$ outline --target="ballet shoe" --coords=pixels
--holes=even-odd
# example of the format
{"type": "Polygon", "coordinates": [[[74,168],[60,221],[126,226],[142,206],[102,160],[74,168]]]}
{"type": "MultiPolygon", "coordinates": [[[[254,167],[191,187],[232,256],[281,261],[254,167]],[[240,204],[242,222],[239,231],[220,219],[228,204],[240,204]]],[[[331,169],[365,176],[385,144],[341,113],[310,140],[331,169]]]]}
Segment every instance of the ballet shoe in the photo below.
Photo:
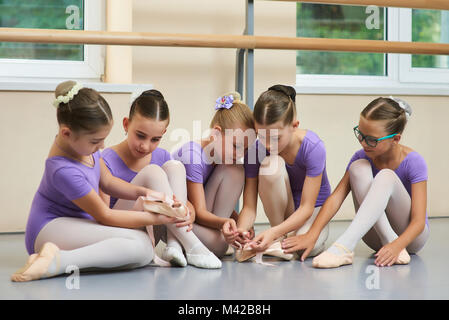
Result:
{"type": "Polygon", "coordinates": [[[263,255],[266,255],[280,258],[284,260],[292,260],[295,258],[295,254],[291,254],[285,253],[284,252],[281,245],[281,240],[274,241],[273,243],[270,247],[263,252],[263,255]]]}
{"type": "Polygon", "coordinates": [[[53,260],[56,258],[56,271],[59,267],[59,248],[54,244],[50,242],[46,242],[42,247],[37,256],[33,255],[29,258],[27,263],[25,267],[19,270],[11,276],[11,281],[18,282],[23,282],[30,281],[53,276],[54,275],[50,274],[48,269],[53,260]]]}
{"type": "Polygon", "coordinates": [[[229,245],[227,250],[224,255],[225,256],[232,256],[234,254],[234,250],[232,246],[229,245]]]}
{"type": "Polygon", "coordinates": [[[178,266],[183,267],[187,266],[187,262],[185,257],[181,250],[177,249],[176,248],[167,246],[168,247],[165,247],[161,257],[163,260],[168,261],[171,265],[172,266],[178,266]]]}
{"type": "Polygon", "coordinates": [[[316,268],[334,268],[339,267],[343,265],[352,264],[354,255],[354,252],[352,252],[348,249],[342,245],[334,242],[333,246],[341,250],[343,254],[339,255],[335,254],[327,250],[323,252],[319,255],[314,258],[312,262],[312,266],[316,268]]]}
{"type": "Polygon", "coordinates": [[[187,208],[183,205],[176,207],[174,205],[174,201],[167,197],[164,201],[151,197],[142,197],[143,203],[143,208],[145,211],[157,213],[165,215],[170,217],[174,217],[180,220],[184,220],[188,219],[188,212],[187,208]]]}
{"type": "MultiPolygon", "coordinates": [[[[265,255],[276,257],[280,258],[284,260],[293,260],[296,255],[294,254],[290,254],[284,253],[280,243],[282,239],[278,239],[271,244],[269,248],[264,251],[260,253],[259,252],[260,256],[265,255]]],[[[258,252],[252,248],[246,245],[245,247],[236,250],[235,258],[239,262],[243,262],[250,259],[258,254],[258,252]]]]}
{"type": "Polygon", "coordinates": [[[252,248],[248,246],[246,246],[242,248],[236,250],[235,255],[235,259],[239,262],[243,262],[248,260],[255,256],[256,256],[257,252],[252,248]]]}
{"type": "Polygon", "coordinates": [[[404,264],[409,264],[411,259],[409,254],[408,253],[405,248],[400,252],[400,253],[395,263],[393,264],[406,265],[404,264]]]}
{"type": "Polygon", "coordinates": [[[202,243],[198,243],[193,247],[186,253],[187,263],[194,266],[199,268],[210,269],[218,269],[222,267],[222,263],[220,259],[213,253],[206,248],[202,243]],[[194,253],[199,246],[200,253],[194,253]]]}
{"type": "Polygon", "coordinates": [[[35,254],[30,255],[24,267],[21,268],[14,273],[15,274],[21,274],[26,271],[37,258],[38,257],[38,253],[33,253],[35,254]]]}

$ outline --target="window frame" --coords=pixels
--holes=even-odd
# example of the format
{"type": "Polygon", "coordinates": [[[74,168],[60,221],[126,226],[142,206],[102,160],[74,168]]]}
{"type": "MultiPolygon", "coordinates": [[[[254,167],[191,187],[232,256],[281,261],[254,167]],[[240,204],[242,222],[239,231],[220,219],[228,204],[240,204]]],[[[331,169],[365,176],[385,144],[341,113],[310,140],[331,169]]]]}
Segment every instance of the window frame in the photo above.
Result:
{"type": "MultiPolygon", "coordinates": [[[[304,75],[296,74],[296,89],[299,94],[382,94],[388,93],[393,94],[422,95],[449,95],[449,69],[425,68],[411,68],[411,54],[387,54],[387,71],[385,76],[329,75],[304,75]],[[435,81],[435,74],[440,74],[438,81],[435,81]],[[432,73],[431,77],[428,73],[432,73]]],[[[393,8],[386,8],[386,39],[389,41],[411,41],[411,9],[393,8]],[[408,21],[408,27],[400,27],[405,21],[408,21]]]]}
{"type": "MultiPolygon", "coordinates": [[[[105,51],[104,46],[94,45],[84,45],[84,61],[45,60],[37,59],[0,59],[0,82],[23,81],[23,82],[56,80],[68,78],[87,81],[99,81],[102,77],[104,73],[104,61],[105,51]]],[[[104,0],[84,0],[84,30],[103,30],[105,18],[104,16],[105,8],[104,0]]]]}

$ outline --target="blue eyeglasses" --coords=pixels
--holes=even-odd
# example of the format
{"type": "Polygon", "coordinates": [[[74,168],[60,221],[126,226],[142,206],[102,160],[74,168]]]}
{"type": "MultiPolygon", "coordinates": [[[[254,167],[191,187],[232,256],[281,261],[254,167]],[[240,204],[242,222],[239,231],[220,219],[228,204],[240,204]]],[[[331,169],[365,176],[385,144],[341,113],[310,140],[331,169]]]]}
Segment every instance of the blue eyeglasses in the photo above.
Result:
{"type": "Polygon", "coordinates": [[[357,126],[353,128],[354,132],[354,133],[356,137],[360,143],[364,140],[365,140],[366,144],[371,147],[376,147],[379,141],[381,141],[392,138],[397,135],[397,133],[395,134],[389,135],[381,138],[377,138],[370,136],[365,135],[359,131],[358,126],[357,126]]]}

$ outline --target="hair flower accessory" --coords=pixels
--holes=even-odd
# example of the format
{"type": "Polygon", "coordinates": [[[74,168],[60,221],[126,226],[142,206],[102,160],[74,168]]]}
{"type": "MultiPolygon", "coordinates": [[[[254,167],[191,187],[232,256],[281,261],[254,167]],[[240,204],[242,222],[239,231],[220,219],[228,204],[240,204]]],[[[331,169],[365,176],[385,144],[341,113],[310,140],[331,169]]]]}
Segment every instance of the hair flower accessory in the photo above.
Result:
{"type": "Polygon", "coordinates": [[[406,118],[408,121],[411,116],[412,112],[411,106],[407,103],[401,99],[392,96],[388,97],[398,103],[398,104],[405,112],[406,118]]]}
{"type": "Polygon", "coordinates": [[[67,103],[71,100],[72,100],[75,95],[79,92],[79,90],[83,88],[82,84],[78,83],[76,83],[69,92],[65,95],[61,95],[57,97],[53,103],[53,105],[57,108],[59,107],[60,103],[67,103]]]}
{"type": "Polygon", "coordinates": [[[225,95],[221,97],[220,97],[216,100],[215,109],[216,110],[223,109],[229,109],[233,106],[234,98],[232,95],[225,95]]]}

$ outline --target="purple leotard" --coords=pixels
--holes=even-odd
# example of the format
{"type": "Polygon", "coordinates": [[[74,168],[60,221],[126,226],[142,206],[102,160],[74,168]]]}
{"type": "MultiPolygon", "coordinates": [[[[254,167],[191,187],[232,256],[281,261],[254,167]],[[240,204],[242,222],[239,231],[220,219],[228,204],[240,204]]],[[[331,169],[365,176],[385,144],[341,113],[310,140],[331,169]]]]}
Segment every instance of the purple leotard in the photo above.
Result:
{"type": "Polygon", "coordinates": [[[212,173],[214,169],[215,165],[210,162],[207,158],[200,144],[194,141],[190,141],[182,146],[177,150],[172,153],[173,159],[177,160],[183,163],[185,167],[186,171],[186,179],[192,182],[206,184],[208,179],[212,173]]]}
{"type": "MultiPolygon", "coordinates": [[[[424,159],[420,154],[415,151],[413,151],[408,154],[394,171],[401,181],[411,198],[411,188],[412,184],[428,180],[428,172],[427,165],[424,159]]],[[[371,159],[368,157],[363,149],[359,149],[351,158],[346,170],[348,170],[351,164],[355,161],[360,159],[364,159],[368,160],[371,165],[373,176],[376,176],[380,170],[375,167],[371,159]]],[[[426,215],[426,223],[427,221],[427,213],[426,215]]]]}
{"type": "MultiPolygon", "coordinates": [[[[138,173],[128,168],[128,167],[114,150],[110,148],[104,149],[101,155],[104,162],[107,167],[112,174],[112,175],[128,182],[131,182],[138,173]]],[[[166,162],[172,159],[170,153],[164,149],[160,148],[156,148],[152,153],[150,164],[155,164],[161,166],[166,162]]],[[[118,199],[111,196],[110,201],[110,208],[113,208],[118,199]]]]}
{"type": "MultiPolygon", "coordinates": [[[[289,178],[290,184],[295,206],[295,210],[299,207],[304,183],[306,176],[311,177],[315,177],[322,174],[322,178],[320,190],[314,207],[322,206],[331,193],[331,189],[326,172],[326,153],[323,141],[313,132],[308,130],[302,142],[295,159],[292,165],[286,163],[286,168],[289,178]]],[[[254,145],[250,147],[245,158],[245,174],[247,178],[253,178],[258,176],[260,164],[269,153],[258,139],[254,145]]]]}
{"type": "Polygon", "coordinates": [[[34,243],[40,231],[47,223],[56,218],[63,217],[73,217],[94,220],[92,216],[85,212],[73,203],[72,200],[78,199],[88,194],[92,189],[98,193],[100,177],[100,152],[93,153],[94,167],[89,167],[77,161],[61,156],[54,156],[46,160],[44,173],[41,182],[32,202],[31,208],[26,227],[25,238],[26,249],[30,255],[34,253],[34,243]]]}

